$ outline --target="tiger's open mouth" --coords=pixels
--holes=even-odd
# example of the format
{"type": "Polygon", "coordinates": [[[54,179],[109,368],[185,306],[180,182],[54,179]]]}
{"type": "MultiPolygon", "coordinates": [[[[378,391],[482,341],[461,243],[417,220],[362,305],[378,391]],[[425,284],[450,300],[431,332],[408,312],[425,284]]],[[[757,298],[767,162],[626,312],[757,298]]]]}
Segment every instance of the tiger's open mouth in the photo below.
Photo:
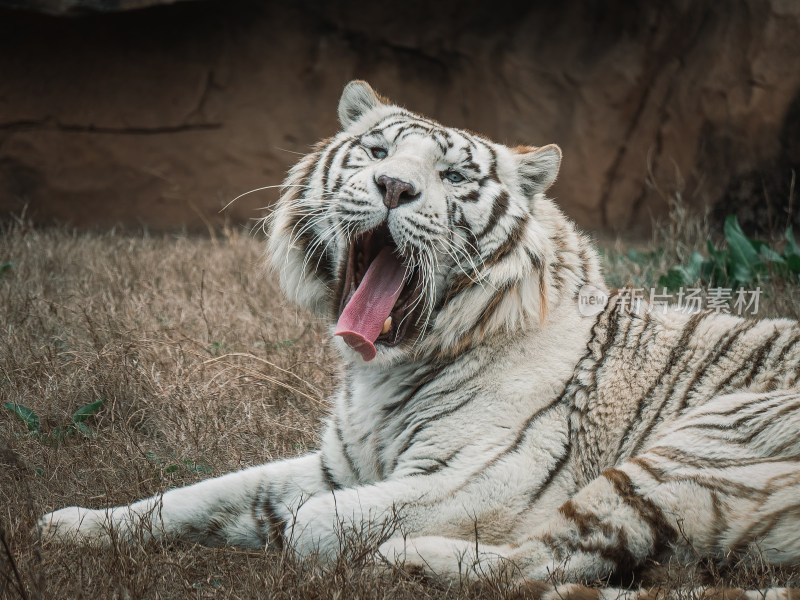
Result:
{"type": "Polygon", "coordinates": [[[339,316],[335,334],[342,337],[349,346],[360,353],[365,361],[373,360],[377,352],[374,344],[379,343],[388,346],[396,346],[404,339],[414,318],[412,313],[419,302],[422,287],[418,271],[409,268],[397,251],[397,247],[385,223],[355,238],[349,249],[343,290],[339,306],[339,316]]]}

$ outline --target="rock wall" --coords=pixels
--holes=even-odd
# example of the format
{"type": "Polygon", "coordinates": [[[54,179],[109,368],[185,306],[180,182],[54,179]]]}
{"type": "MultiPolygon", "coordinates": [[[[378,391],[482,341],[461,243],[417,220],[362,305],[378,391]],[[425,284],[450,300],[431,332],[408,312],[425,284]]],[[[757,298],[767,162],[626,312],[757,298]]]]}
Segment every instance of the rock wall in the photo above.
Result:
{"type": "Polygon", "coordinates": [[[574,3],[531,1],[469,5],[451,0],[383,4],[340,0],[325,2],[181,2],[140,10],[66,18],[8,9],[0,11],[0,213],[26,211],[38,221],[66,221],[80,226],[145,225],[158,228],[218,226],[223,220],[246,224],[277,196],[275,189],[252,193],[219,212],[234,197],[253,188],[279,184],[287,168],[318,139],[336,131],[335,107],[341,88],[349,79],[364,78],[393,100],[451,125],[473,129],[506,143],[561,144],[566,158],[553,194],[582,226],[620,231],[646,230],[653,216],[664,215],[668,196],[677,192],[693,204],[709,203],[720,216],[735,211],[753,223],[786,218],[792,170],[800,166],[800,3],[790,0],[743,0],[724,2],[677,0],[632,5],[621,1],[574,3]]]}

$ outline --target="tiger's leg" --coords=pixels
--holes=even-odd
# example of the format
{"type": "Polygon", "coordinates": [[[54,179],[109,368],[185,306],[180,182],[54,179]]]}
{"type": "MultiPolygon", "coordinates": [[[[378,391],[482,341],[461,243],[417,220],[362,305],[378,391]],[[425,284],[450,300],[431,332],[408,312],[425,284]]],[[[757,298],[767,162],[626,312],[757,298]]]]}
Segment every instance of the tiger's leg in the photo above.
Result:
{"type": "Polygon", "coordinates": [[[70,506],[47,514],[39,520],[39,527],[45,539],[84,542],[109,542],[113,534],[124,540],[140,535],[145,538],[178,539],[210,545],[229,544],[247,547],[282,546],[285,518],[277,515],[291,514],[308,497],[330,491],[330,484],[319,452],[309,455],[269,463],[200,482],[124,506],[97,510],[70,506]]]}
{"type": "Polygon", "coordinates": [[[720,397],[684,415],[637,456],[602,474],[559,508],[555,517],[515,543],[498,546],[477,546],[472,542],[429,537],[389,541],[381,550],[390,560],[405,560],[407,565],[449,577],[462,577],[507,568],[526,578],[542,580],[557,570],[569,581],[590,580],[630,570],[642,564],[647,558],[665,552],[722,558],[730,552],[757,548],[766,560],[775,564],[800,560],[800,470],[800,392],[763,394],[737,394],[720,397]]]}
{"type": "Polygon", "coordinates": [[[130,505],[101,510],[71,507],[45,515],[40,521],[40,529],[48,538],[109,542],[115,536],[124,540],[132,538],[181,539],[209,545],[228,544],[255,547],[288,547],[299,556],[317,554],[325,561],[340,553],[345,536],[350,532],[375,540],[393,535],[398,531],[410,531],[422,535],[440,531],[469,516],[464,506],[464,499],[450,492],[463,486],[462,473],[444,469],[428,474],[413,474],[364,485],[347,486],[326,476],[319,453],[256,467],[174,490],[130,505]]]}
{"type": "Polygon", "coordinates": [[[462,502],[449,506],[441,500],[448,497],[448,489],[463,481],[444,470],[432,474],[407,476],[366,485],[344,486],[347,480],[334,480],[320,454],[316,454],[270,463],[177,489],[125,506],[96,510],[77,507],[66,508],[44,515],[38,523],[45,538],[68,541],[109,543],[112,539],[177,539],[209,545],[229,544],[246,547],[288,547],[300,557],[314,553],[326,560],[340,552],[343,537],[349,530],[381,537],[392,535],[401,522],[421,534],[440,530],[443,523],[464,512],[462,502]]]}

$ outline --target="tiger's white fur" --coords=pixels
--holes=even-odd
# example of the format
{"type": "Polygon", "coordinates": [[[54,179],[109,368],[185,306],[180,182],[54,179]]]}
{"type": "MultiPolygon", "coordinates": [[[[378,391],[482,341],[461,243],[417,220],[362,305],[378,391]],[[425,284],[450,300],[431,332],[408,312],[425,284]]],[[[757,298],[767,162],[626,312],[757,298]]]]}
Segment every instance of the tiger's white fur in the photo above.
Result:
{"type": "Polygon", "coordinates": [[[70,507],[44,515],[39,526],[53,538],[103,539],[111,525],[119,535],[131,535],[143,518],[150,524],[146,535],[257,547],[290,545],[301,555],[317,552],[324,557],[339,551],[341,526],[363,528],[400,516],[403,534],[382,545],[382,555],[451,578],[514,565],[514,574],[543,581],[556,568],[571,582],[635,570],[648,559],[694,552],[717,559],[758,544],[770,562],[787,563],[800,559],[800,390],[800,326],[792,320],[745,320],[723,315],[623,310],[615,295],[597,318],[581,317],[576,300],[579,287],[588,283],[605,290],[595,249],[543,193],[555,179],[561,156],[557,147],[511,149],[469,132],[449,128],[384,101],[363,81],[347,85],[338,108],[343,131],[319,145],[292,169],[270,225],[268,251],[288,298],[331,321],[331,332],[338,316],[349,244],[361,233],[385,225],[409,268],[420,274],[422,292],[409,318],[409,330],[395,347],[378,344],[377,357],[368,363],[336,337],[345,365],[320,451],[226,475],[108,511],[70,507]],[[408,182],[419,195],[389,210],[375,181],[382,174],[408,182]]]}

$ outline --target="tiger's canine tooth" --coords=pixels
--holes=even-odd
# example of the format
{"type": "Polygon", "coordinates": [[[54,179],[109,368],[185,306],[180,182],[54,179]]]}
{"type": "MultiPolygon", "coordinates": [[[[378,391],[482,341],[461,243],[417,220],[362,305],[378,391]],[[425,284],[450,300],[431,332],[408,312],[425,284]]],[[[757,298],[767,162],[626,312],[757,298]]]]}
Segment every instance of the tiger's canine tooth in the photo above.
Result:
{"type": "Polygon", "coordinates": [[[385,334],[390,330],[392,323],[392,318],[390,315],[385,321],[381,330],[381,334],[385,334]]]}

